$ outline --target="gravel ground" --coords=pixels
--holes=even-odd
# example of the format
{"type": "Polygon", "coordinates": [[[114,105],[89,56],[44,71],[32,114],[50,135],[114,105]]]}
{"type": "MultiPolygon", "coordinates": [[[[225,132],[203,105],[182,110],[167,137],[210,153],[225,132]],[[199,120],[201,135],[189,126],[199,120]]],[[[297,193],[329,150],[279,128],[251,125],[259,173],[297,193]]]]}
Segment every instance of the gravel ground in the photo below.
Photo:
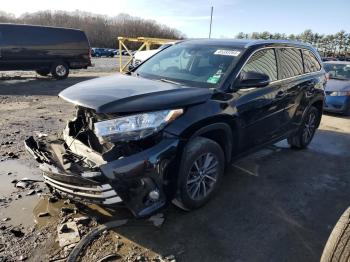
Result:
{"type": "Polygon", "coordinates": [[[70,203],[61,200],[50,202],[45,187],[42,182],[34,182],[24,189],[14,187],[13,181],[25,178],[42,180],[35,161],[25,153],[22,140],[34,133],[57,133],[62,130],[67,120],[71,118],[75,108],[70,104],[59,99],[56,95],[63,89],[78,82],[113,73],[117,68],[117,59],[101,58],[93,60],[95,67],[87,70],[76,70],[68,79],[59,81],[37,76],[33,73],[1,72],[0,84],[0,261],[16,261],[25,259],[29,261],[48,261],[66,257],[72,247],[59,248],[57,242],[57,225],[80,216],[89,216],[90,224],[78,226],[81,237],[97,225],[112,219],[129,219],[130,224],[108,231],[96,240],[85,252],[81,261],[95,261],[108,255],[115,254],[113,261],[161,261],[161,257],[172,255],[179,261],[319,261],[323,247],[337,219],[350,203],[350,197],[348,193],[350,186],[350,118],[333,115],[324,115],[321,126],[308,150],[298,151],[289,149],[285,141],[264,149],[233,164],[227,171],[219,194],[206,206],[196,211],[188,213],[171,206],[164,211],[165,223],[159,228],[144,220],[134,220],[126,209],[111,211],[92,206],[70,203]],[[67,214],[61,211],[68,207],[74,212],[67,214]],[[38,216],[48,211],[50,216],[38,216]]]}

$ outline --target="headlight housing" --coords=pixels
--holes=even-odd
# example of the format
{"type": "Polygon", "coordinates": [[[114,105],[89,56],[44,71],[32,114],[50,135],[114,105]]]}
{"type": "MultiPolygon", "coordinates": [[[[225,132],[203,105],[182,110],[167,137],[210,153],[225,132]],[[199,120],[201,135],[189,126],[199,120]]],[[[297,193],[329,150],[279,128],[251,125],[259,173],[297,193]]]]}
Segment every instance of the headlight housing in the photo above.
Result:
{"type": "Polygon", "coordinates": [[[330,92],[330,96],[350,96],[350,91],[335,91],[331,93],[330,92]]]}
{"type": "Polygon", "coordinates": [[[94,123],[94,131],[97,136],[101,142],[106,141],[123,141],[138,140],[144,138],[153,134],[159,131],[163,128],[169,123],[174,120],[178,117],[183,113],[183,109],[176,109],[174,110],[167,110],[151,112],[127,116],[109,120],[94,123]]]}

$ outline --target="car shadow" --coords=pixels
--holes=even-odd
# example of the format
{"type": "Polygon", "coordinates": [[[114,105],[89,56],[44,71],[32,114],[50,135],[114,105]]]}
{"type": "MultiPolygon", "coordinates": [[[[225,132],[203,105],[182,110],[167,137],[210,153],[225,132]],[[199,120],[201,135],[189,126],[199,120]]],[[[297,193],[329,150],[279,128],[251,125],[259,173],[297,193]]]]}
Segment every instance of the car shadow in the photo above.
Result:
{"type": "Polygon", "coordinates": [[[350,183],[350,168],[349,164],[350,155],[342,153],[343,147],[339,147],[339,155],[333,143],[337,138],[345,147],[350,148],[350,134],[320,129],[316,134],[315,139],[307,150],[294,150],[289,148],[285,141],[266,148],[235,163],[227,169],[223,182],[217,195],[205,206],[195,211],[185,212],[171,205],[164,211],[166,220],[161,228],[156,228],[144,219],[134,220],[125,209],[116,210],[113,219],[130,218],[130,224],[114,229],[115,232],[132,241],[161,255],[173,254],[180,261],[319,261],[325,243],[334,225],[343,211],[349,206],[350,198],[348,191],[350,183]]]}
{"type": "Polygon", "coordinates": [[[56,80],[49,77],[23,76],[16,76],[6,77],[0,78],[0,95],[6,96],[7,95],[25,95],[29,96],[34,95],[53,96],[57,96],[61,91],[68,87],[83,81],[95,78],[97,76],[79,76],[74,74],[63,80],[56,80]]]}
{"type": "Polygon", "coordinates": [[[328,116],[335,117],[343,119],[350,119],[350,116],[348,116],[343,114],[328,112],[326,112],[324,110],[323,114],[328,116]]]}

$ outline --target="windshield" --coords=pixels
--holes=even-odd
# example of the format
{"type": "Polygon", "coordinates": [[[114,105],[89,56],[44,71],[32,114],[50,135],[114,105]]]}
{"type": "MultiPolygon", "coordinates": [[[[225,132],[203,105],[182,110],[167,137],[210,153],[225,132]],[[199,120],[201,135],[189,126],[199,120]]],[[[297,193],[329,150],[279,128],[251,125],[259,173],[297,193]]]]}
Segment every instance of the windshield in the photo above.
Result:
{"type": "Polygon", "coordinates": [[[332,79],[350,80],[350,64],[332,64],[328,63],[323,65],[327,73],[329,73],[329,78],[332,79]]]}
{"type": "Polygon", "coordinates": [[[157,54],[140,66],[135,72],[139,76],[152,79],[172,82],[189,86],[204,87],[209,88],[218,86],[228,72],[229,66],[236,62],[241,52],[239,49],[209,45],[200,45],[180,44],[178,45],[174,45],[157,54]]]}

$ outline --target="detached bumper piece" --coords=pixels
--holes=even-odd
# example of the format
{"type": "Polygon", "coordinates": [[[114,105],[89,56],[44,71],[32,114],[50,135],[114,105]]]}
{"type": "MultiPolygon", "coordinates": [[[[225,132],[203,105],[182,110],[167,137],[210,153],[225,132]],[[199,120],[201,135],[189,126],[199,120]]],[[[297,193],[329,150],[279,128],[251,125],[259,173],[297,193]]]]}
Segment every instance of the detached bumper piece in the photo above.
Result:
{"type": "Polygon", "coordinates": [[[98,204],[109,205],[117,204],[122,202],[121,198],[117,194],[115,190],[108,184],[104,184],[100,186],[93,187],[81,186],[77,186],[61,182],[51,178],[45,174],[44,177],[45,183],[52,187],[62,195],[75,200],[86,201],[98,204]]]}

